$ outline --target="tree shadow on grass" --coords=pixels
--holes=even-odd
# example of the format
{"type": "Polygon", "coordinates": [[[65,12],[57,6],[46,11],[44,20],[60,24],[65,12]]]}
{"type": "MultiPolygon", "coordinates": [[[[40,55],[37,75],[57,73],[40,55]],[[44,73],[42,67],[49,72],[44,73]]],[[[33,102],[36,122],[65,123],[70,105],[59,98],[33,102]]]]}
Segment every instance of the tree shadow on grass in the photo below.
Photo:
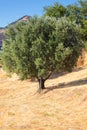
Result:
{"type": "Polygon", "coordinates": [[[46,91],[43,93],[48,93],[48,92],[53,90],[56,89],[61,89],[70,87],[83,85],[87,84],[87,78],[83,78],[85,79],[81,79],[73,81],[66,83],[67,82],[60,83],[57,85],[48,87],[47,89],[46,87],[46,91]]]}
{"type": "Polygon", "coordinates": [[[51,75],[49,79],[53,79],[57,78],[61,76],[63,76],[70,73],[74,72],[78,72],[84,69],[85,69],[85,67],[81,68],[83,67],[79,67],[79,68],[72,69],[74,70],[70,72],[55,72],[51,75]]]}

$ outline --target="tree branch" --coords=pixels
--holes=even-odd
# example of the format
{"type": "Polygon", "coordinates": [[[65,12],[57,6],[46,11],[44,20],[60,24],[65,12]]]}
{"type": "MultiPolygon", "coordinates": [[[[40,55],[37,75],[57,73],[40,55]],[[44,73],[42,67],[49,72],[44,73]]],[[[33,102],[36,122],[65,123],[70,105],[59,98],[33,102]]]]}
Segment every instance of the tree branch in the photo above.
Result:
{"type": "Polygon", "coordinates": [[[46,78],[43,80],[45,81],[51,76],[52,72],[50,72],[46,78]]]}

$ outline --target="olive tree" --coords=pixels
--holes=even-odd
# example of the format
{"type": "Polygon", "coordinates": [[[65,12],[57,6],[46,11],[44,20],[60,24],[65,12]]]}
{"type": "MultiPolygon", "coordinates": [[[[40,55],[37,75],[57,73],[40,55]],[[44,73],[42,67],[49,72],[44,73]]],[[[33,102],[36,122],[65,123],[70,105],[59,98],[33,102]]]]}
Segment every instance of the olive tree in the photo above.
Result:
{"type": "Polygon", "coordinates": [[[71,71],[72,69],[75,65],[79,56],[81,53],[82,46],[82,42],[80,39],[80,31],[79,27],[75,22],[71,22],[66,18],[61,18],[58,20],[55,18],[46,17],[42,17],[38,18],[39,17],[34,17],[29,20],[30,21],[25,22],[21,22],[16,25],[9,28],[7,30],[6,34],[7,38],[3,44],[3,55],[2,53],[3,68],[9,72],[14,73],[14,72],[18,74],[19,75],[21,79],[25,79],[33,77],[37,78],[37,79],[39,83],[39,87],[40,89],[44,89],[45,87],[44,83],[50,76],[54,71],[60,72],[63,71],[71,71]]]}

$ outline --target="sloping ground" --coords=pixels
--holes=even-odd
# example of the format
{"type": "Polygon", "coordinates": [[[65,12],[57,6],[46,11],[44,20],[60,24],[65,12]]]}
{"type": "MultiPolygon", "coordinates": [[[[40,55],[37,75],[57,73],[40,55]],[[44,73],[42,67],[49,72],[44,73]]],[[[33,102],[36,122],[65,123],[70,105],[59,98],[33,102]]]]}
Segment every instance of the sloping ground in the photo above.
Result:
{"type": "Polygon", "coordinates": [[[78,58],[77,67],[87,66],[87,51],[85,50],[83,50],[82,53],[82,55],[78,58]]]}
{"type": "Polygon", "coordinates": [[[55,77],[54,79],[49,79],[46,83],[47,89],[40,93],[37,93],[38,86],[38,82],[32,82],[28,80],[24,81],[17,80],[16,77],[9,79],[5,74],[4,72],[0,71],[0,130],[87,130],[87,67],[86,67],[79,69],[71,73],[66,74],[59,77],[55,77]]]}

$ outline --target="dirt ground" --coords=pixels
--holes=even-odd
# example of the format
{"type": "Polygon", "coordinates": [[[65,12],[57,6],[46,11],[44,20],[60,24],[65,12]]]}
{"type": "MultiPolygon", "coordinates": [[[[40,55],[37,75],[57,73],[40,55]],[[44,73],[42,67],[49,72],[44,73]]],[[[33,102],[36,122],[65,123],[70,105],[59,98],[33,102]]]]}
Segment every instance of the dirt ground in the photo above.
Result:
{"type": "Polygon", "coordinates": [[[22,81],[18,80],[15,74],[12,78],[8,78],[5,73],[1,70],[0,71],[0,130],[87,130],[87,67],[86,67],[75,70],[74,72],[65,74],[60,76],[55,76],[55,78],[47,80],[45,86],[48,88],[46,89],[40,93],[37,92],[38,88],[38,83],[33,81],[34,82],[28,81],[30,80],[22,81]]]}

